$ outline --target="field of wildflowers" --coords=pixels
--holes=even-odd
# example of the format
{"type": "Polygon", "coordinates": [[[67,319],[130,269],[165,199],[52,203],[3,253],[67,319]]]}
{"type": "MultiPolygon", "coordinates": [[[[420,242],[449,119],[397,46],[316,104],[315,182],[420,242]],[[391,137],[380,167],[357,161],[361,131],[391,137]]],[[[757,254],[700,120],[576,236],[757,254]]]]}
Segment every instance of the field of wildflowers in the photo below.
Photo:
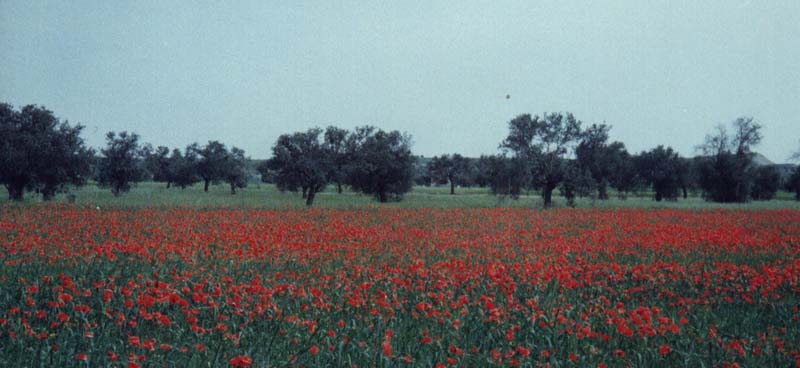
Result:
{"type": "Polygon", "coordinates": [[[640,210],[414,209],[366,208],[354,210],[164,209],[99,210],[59,205],[3,206],[0,218],[0,366],[102,366],[135,367],[196,366],[394,366],[588,366],[592,367],[641,366],[796,366],[800,362],[800,210],[640,210]]]}

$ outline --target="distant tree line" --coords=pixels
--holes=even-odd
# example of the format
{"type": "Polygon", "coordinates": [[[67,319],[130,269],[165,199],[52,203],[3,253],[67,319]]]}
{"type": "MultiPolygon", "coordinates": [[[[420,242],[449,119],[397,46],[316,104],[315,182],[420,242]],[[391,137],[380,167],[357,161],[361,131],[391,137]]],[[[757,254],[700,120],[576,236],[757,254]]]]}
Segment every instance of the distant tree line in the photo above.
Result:
{"type": "Polygon", "coordinates": [[[94,179],[99,186],[109,188],[115,197],[130,190],[132,184],[145,180],[152,180],[184,188],[204,180],[206,192],[210,183],[224,182],[230,185],[231,193],[246,186],[245,152],[233,146],[229,151],[221,142],[211,141],[204,147],[194,143],[182,151],[161,146],[155,149],[149,144],[142,145],[138,134],[126,132],[109,132],[106,136],[106,146],[98,152],[87,147],[80,135],[84,128],[81,124],[71,125],[67,121],[61,122],[51,111],[39,106],[27,105],[16,111],[10,104],[0,103],[0,182],[6,187],[9,199],[17,201],[22,200],[26,191],[41,193],[43,200],[51,200],[56,193],[66,191],[68,186],[81,186],[94,179]]]}
{"type": "Polygon", "coordinates": [[[117,134],[109,132],[106,137],[106,147],[100,151],[95,178],[100,187],[109,187],[115,196],[128,191],[132,183],[147,180],[165,183],[167,188],[174,186],[184,189],[199,182],[204,182],[204,191],[208,192],[210,184],[226,183],[230,188],[231,194],[235,194],[237,188],[245,188],[247,184],[246,164],[248,159],[242,149],[233,146],[229,151],[224,144],[218,141],[210,141],[204,146],[194,143],[186,147],[183,151],[162,146],[154,148],[149,144],[140,145],[138,134],[123,132],[117,134]]]}
{"type": "MultiPolygon", "coordinates": [[[[167,187],[185,188],[201,182],[206,193],[212,184],[226,183],[232,193],[246,187],[250,170],[257,172],[263,182],[274,183],[280,191],[300,192],[308,206],[312,205],[317,195],[331,184],[341,194],[344,187],[373,197],[380,202],[400,200],[414,185],[447,185],[454,196],[458,187],[488,187],[492,194],[516,199],[530,191],[538,191],[546,208],[552,206],[554,193],[558,191],[571,206],[579,196],[606,201],[612,189],[621,200],[633,193],[649,193],[657,201],[687,198],[690,192],[699,193],[705,200],[719,202],[741,202],[772,199],[780,188],[789,191],[800,201],[800,165],[783,175],[773,166],[760,166],[755,163],[753,148],[762,141],[762,126],[749,117],[738,118],[727,127],[719,125],[698,147],[700,155],[690,158],[682,157],[670,147],[661,146],[637,153],[629,153],[624,143],[609,139],[610,124],[585,125],[571,113],[546,113],[541,116],[520,115],[508,122],[508,135],[498,144],[498,154],[469,158],[457,153],[419,159],[411,153],[411,137],[397,131],[387,132],[372,126],[359,127],[351,131],[332,126],[281,135],[272,147],[272,157],[253,168],[243,150],[212,140],[201,146],[195,142],[182,149],[142,144],[137,133],[107,133],[105,147],[97,151],[87,147],[81,136],[84,127],[60,120],[44,107],[29,105],[18,109],[0,102],[0,181],[6,188],[10,200],[22,200],[26,191],[40,194],[45,201],[73,186],[85,185],[90,179],[117,195],[127,192],[134,183],[146,180],[165,183],[167,187]]],[[[792,157],[800,160],[800,151],[792,157]]]]}
{"type": "MultiPolygon", "coordinates": [[[[732,124],[733,132],[729,134],[726,127],[720,126],[698,146],[701,155],[691,158],[682,157],[670,147],[659,146],[636,154],[629,153],[623,143],[609,140],[610,125],[593,124],[586,127],[570,113],[551,113],[540,116],[521,115],[509,121],[509,134],[499,145],[500,153],[468,160],[457,154],[437,156],[428,161],[424,172],[418,174],[417,184],[450,184],[450,194],[455,194],[455,186],[474,186],[489,187],[492,193],[517,199],[524,191],[532,190],[539,191],[545,207],[552,206],[552,194],[557,188],[569,205],[574,205],[575,197],[589,197],[599,200],[609,199],[608,189],[613,188],[622,200],[631,192],[650,192],[656,201],[686,199],[691,191],[697,192],[708,201],[723,202],[741,202],[773,199],[781,185],[800,199],[800,167],[795,168],[793,174],[784,181],[775,166],[759,166],[754,163],[753,147],[761,142],[761,125],[748,117],[737,118],[732,124]]],[[[800,159],[800,152],[795,157],[800,159]]]]}

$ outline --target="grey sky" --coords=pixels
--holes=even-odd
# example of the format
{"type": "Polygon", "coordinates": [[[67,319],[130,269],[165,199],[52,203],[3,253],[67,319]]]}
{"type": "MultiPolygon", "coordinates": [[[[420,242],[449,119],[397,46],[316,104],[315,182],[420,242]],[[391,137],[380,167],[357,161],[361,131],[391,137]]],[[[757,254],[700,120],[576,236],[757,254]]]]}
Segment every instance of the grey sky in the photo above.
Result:
{"type": "Polygon", "coordinates": [[[749,114],[765,125],[763,145],[757,150],[780,163],[799,147],[800,125],[800,1],[725,0],[721,1],[487,1],[295,2],[237,1],[179,2],[171,1],[0,1],[0,100],[17,106],[32,103],[44,105],[66,120],[84,123],[89,144],[101,147],[106,130],[133,130],[147,142],[174,147],[214,139],[244,148],[251,157],[265,158],[279,133],[332,124],[347,128],[367,124],[406,131],[414,136],[414,153],[428,155],[457,152],[472,156],[494,152],[507,131],[507,121],[522,112],[571,111],[585,123],[604,121],[614,126],[610,134],[636,152],[663,143],[689,155],[715,125],[749,114]]]}

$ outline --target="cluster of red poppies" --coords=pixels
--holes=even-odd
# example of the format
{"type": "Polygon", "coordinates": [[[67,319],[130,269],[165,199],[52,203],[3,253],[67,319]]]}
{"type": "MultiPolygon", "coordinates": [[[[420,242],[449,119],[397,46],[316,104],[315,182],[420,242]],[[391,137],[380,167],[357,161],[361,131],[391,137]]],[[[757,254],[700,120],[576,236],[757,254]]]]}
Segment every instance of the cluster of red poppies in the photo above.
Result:
{"type": "Polygon", "coordinates": [[[713,211],[651,210],[399,209],[312,210],[192,209],[99,210],[50,205],[3,208],[0,226],[0,365],[220,366],[487,366],[666,366],[793,366],[800,360],[800,211],[717,210],[713,211]]]}

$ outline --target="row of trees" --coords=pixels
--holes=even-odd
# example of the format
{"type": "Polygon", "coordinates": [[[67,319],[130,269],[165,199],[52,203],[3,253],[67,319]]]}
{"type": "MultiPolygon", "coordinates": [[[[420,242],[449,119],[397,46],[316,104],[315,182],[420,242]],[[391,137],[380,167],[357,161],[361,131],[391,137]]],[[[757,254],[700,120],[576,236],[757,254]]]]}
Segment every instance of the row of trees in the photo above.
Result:
{"type": "Polygon", "coordinates": [[[182,152],[178,149],[171,150],[162,146],[154,149],[149,144],[141,145],[138,134],[125,132],[109,132],[106,137],[106,147],[97,152],[87,146],[80,135],[84,128],[81,124],[73,125],[66,121],[62,122],[50,111],[42,107],[29,105],[17,110],[4,102],[0,107],[0,181],[6,188],[10,200],[23,200],[25,191],[39,192],[44,200],[50,200],[56,193],[65,191],[67,186],[82,186],[90,179],[95,179],[99,186],[109,188],[115,196],[128,191],[133,183],[145,180],[153,180],[184,188],[204,180],[206,192],[210,183],[225,182],[229,184],[232,192],[246,186],[246,158],[243,150],[233,147],[229,150],[219,141],[210,141],[205,147],[193,143],[182,152]]]}
{"type": "MultiPolygon", "coordinates": [[[[636,154],[630,154],[623,143],[609,140],[610,125],[593,124],[585,128],[572,114],[550,113],[542,116],[520,115],[509,122],[509,135],[499,144],[500,154],[470,159],[457,154],[437,156],[430,160],[418,183],[449,184],[451,194],[455,194],[455,186],[489,186],[494,194],[518,198],[523,190],[540,190],[545,206],[551,206],[553,193],[557,188],[571,205],[577,196],[591,196],[600,200],[608,199],[608,188],[613,187],[622,199],[631,191],[651,191],[656,201],[677,199],[681,194],[685,199],[690,191],[699,190],[706,200],[720,202],[744,202],[751,199],[768,200],[774,197],[781,182],[780,173],[773,166],[758,166],[754,164],[752,148],[761,142],[761,126],[751,118],[739,118],[732,123],[733,133],[728,133],[727,127],[719,126],[698,148],[702,155],[692,158],[683,158],[670,147],[661,146],[636,154]]],[[[785,188],[795,193],[800,201],[800,167],[785,183],[785,188]]]]}
{"type": "MultiPolygon", "coordinates": [[[[662,146],[636,154],[629,153],[623,143],[609,140],[610,126],[605,124],[584,125],[570,113],[551,113],[540,116],[522,115],[510,120],[508,136],[499,143],[499,154],[472,159],[458,154],[436,156],[428,162],[421,174],[415,169],[415,157],[410,153],[411,137],[396,131],[386,132],[369,125],[350,131],[336,127],[316,128],[280,136],[272,148],[272,157],[257,167],[263,181],[274,182],[280,190],[302,192],[307,204],[312,205],[317,194],[330,184],[335,184],[339,193],[345,185],[357,192],[373,195],[379,201],[399,200],[414,184],[448,184],[453,195],[457,186],[475,185],[489,187],[494,194],[518,198],[523,191],[539,190],[546,206],[551,206],[553,194],[558,189],[571,205],[578,196],[590,196],[602,200],[607,199],[611,187],[623,198],[630,192],[651,191],[656,201],[686,197],[689,191],[698,191],[709,201],[728,202],[771,199],[777,190],[782,177],[774,168],[754,165],[752,149],[762,141],[760,125],[751,118],[740,118],[731,123],[731,131],[722,125],[697,148],[703,155],[685,159],[671,148],[662,146]]],[[[45,108],[31,105],[16,110],[10,105],[0,103],[0,182],[6,186],[10,200],[22,200],[25,191],[38,192],[46,201],[69,186],[83,186],[91,177],[118,196],[137,181],[152,180],[183,188],[202,181],[206,192],[212,183],[226,182],[233,193],[247,185],[248,160],[243,150],[212,140],[205,145],[191,144],[183,150],[140,144],[138,135],[126,132],[108,133],[106,147],[97,152],[86,146],[81,136],[83,126],[62,122],[45,108]]],[[[798,166],[783,185],[800,199],[800,170],[798,166]]]]}
{"type": "Polygon", "coordinates": [[[247,184],[246,164],[248,160],[243,150],[233,146],[229,151],[224,144],[218,141],[209,141],[204,147],[194,143],[186,147],[183,153],[177,148],[170,151],[168,147],[163,146],[153,149],[150,144],[140,145],[138,135],[134,133],[122,132],[118,134],[110,131],[106,137],[107,145],[101,152],[95,177],[100,187],[109,187],[115,196],[128,191],[132,183],[148,179],[158,182],[165,182],[168,188],[174,185],[183,189],[199,182],[204,182],[204,191],[208,192],[210,183],[226,182],[230,187],[231,194],[235,194],[237,188],[244,188],[247,184]]]}
{"type": "Polygon", "coordinates": [[[371,126],[358,127],[353,132],[331,126],[324,131],[319,128],[313,128],[306,131],[281,135],[272,149],[273,157],[257,167],[264,180],[272,180],[281,191],[301,191],[308,207],[312,205],[316,195],[330,183],[336,184],[338,192],[342,193],[342,186],[346,185],[356,192],[372,195],[381,202],[401,199],[403,194],[412,189],[415,157],[410,153],[411,137],[396,131],[386,132],[371,126]]]}

